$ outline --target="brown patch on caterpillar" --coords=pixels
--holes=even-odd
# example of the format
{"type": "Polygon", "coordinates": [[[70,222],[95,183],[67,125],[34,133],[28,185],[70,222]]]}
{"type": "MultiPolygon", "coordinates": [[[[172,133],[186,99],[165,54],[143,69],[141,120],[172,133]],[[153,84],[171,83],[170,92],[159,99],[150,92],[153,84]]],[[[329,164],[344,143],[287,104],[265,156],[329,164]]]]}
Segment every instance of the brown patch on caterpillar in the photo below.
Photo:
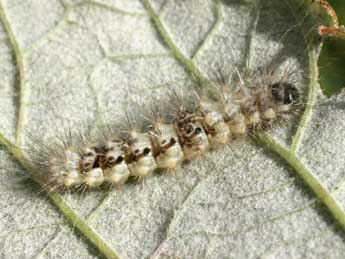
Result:
{"type": "Polygon", "coordinates": [[[175,128],[179,137],[180,142],[184,152],[186,160],[190,160],[196,157],[203,155],[207,150],[209,146],[208,139],[203,129],[201,124],[195,121],[191,121],[184,119],[191,114],[182,112],[177,115],[176,121],[174,122],[175,128]]]}
{"type": "Polygon", "coordinates": [[[79,140],[78,140],[76,145],[80,159],[79,160],[79,170],[77,170],[81,173],[82,179],[82,188],[91,188],[100,186],[104,180],[103,171],[100,167],[100,160],[101,150],[97,146],[94,134],[92,134],[92,130],[90,128],[84,132],[79,132],[78,136],[79,140]]]}
{"type": "Polygon", "coordinates": [[[91,146],[82,147],[80,150],[80,158],[79,165],[80,171],[85,172],[89,171],[90,170],[95,167],[96,164],[98,159],[98,154],[96,148],[97,147],[91,146]]]}
{"type": "Polygon", "coordinates": [[[123,149],[125,153],[125,160],[127,164],[131,176],[141,177],[150,176],[157,167],[153,154],[151,142],[150,138],[150,134],[146,132],[141,132],[143,123],[138,117],[139,112],[130,116],[127,114],[126,116],[128,129],[123,137],[124,142],[123,149]]]}
{"type": "Polygon", "coordinates": [[[154,150],[154,155],[158,168],[169,169],[174,169],[181,164],[184,159],[184,154],[181,146],[179,143],[179,139],[174,127],[172,124],[156,122],[153,126],[152,130],[150,131],[153,150],[154,150]]]}
{"type": "Polygon", "coordinates": [[[185,156],[185,160],[190,160],[199,156],[203,155],[209,148],[209,142],[205,131],[203,128],[199,118],[195,114],[191,108],[186,106],[185,102],[182,98],[182,93],[177,93],[175,89],[170,89],[170,99],[172,104],[174,105],[173,110],[174,110],[173,117],[173,124],[179,139],[179,142],[183,150],[185,156]]]}
{"type": "Polygon", "coordinates": [[[104,181],[112,186],[119,186],[125,183],[128,179],[130,175],[130,172],[126,163],[125,158],[124,146],[125,142],[120,138],[120,134],[121,135],[117,126],[111,125],[101,125],[99,129],[102,138],[98,140],[101,151],[102,149],[102,154],[99,159],[100,163],[100,166],[103,170],[104,177],[104,181]]]}
{"type": "Polygon", "coordinates": [[[211,149],[215,149],[220,147],[228,143],[230,139],[230,131],[229,127],[224,120],[223,116],[219,109],[219,105],[208,95],[206,86],[199,86],[195,90],[195,94],[196,100],[194,101],[196,106],[195,111],[197,119],[201,122],[202,126],[205,131],[208,138],[209,144],[211,149]]]}
{"type": "Polygon", "coordinates": [[[150,123],[147,127],[149,132],[152,146],[153,154],[158,168],[166,169],[170,172],[182,163],[184,159],[184,154],[181,145],[180,145],[178,136],[175,130],[174,125],[167,120],[167,115],[162,112],[162,107],[158,107],[156,99],[152,104],[148,113],[144,118],[150,123]]]}
{"type": "Polygon", "coordinates": [[[142,177],[151,175],[157,167],[153,154],[151,144],[150,137],[148,133],[144,133],[133,131],[129,132],[128,136],[125,141],[124,149],[126,154],[126,162],[131,175],[134,176],[142,177]]]}
{"type": "Polygon", "coordinates": [[[125,154],[123,150],[124,143],[120,140],[113,140],[111,141],[107,141],[103,157],[101,159],[101,166],[103,170],[104,176],[104,180],[112,185],[117,186],[124,184],[128,179],[130,172],[126,163],[125,158],[125,154]]]}

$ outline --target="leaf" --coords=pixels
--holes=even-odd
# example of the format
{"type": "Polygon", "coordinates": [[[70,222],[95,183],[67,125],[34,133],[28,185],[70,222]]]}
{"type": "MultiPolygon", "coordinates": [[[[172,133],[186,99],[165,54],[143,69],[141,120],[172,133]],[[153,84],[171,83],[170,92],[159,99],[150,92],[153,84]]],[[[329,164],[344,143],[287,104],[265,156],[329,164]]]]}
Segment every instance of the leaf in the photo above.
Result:
{"type": "Polygon", "coordinates": [[[308,47],[294,12],[286,5],[274,0],[264,0],[260,6],[249,1],[140,1],[48,0],[40,1],[0,0],[0,7],[1,93],[0,141],[3,146],[0,157],[1,169],[0,253],[2,258],[93,258],[105,256],[109,258],[169,258],[278,258],[282,257],[341,258],[345,251],[343,228],[345,224],[344,165],[345,160],[343,131],[345,127],[344,97],[338,96],[327,99],[320,94],[317,83],[317,49],[308,47]],[[63,126],[63,121],[80,128],[80,122],[100,120],[105,112],[111,113],[111,121],[120,118],[124,110],[131,112],[131,102],[144,103],[151,95],[165,95],[167,80],[182,85],[191,75],[206,81],[218,67],[230,71],[245,65],[248,59],[253,67],[263,67],[274,58],[278,67],[288,63],[297,67],[299,80],[303,81],[308,102],[306,111],[298,125],[259,135],[260,142],[245,140],[235,141],[223,150],[214,152],[181,168],[173,175],[158,173],[141,184],[130,184],[110,192],[98,191],[80,194],[43,193],[39,185],[29,179],[40,180],[15,145],[26,147],[29,132],[34,132],[42,141],[49,142],[63,126]]]}

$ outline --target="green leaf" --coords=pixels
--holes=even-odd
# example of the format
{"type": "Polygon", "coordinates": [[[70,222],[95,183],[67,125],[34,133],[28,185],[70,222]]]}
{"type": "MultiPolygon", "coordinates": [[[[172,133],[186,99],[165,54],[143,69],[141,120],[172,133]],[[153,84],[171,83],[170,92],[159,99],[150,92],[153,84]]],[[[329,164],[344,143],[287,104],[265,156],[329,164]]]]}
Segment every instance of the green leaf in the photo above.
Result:
{"type": "Polygon", "coordinates": [[[345,213],[344,161],[345,97],[340,95],[328,99],[319,92],[317,61],[319,48],[307,40],[305,28],[295,4],[272,0],[265,0],[256,5],[254,1],[166,1],[48,0],[40,1],[0,0],[0,71],[1,111],[0,118],[1,167],[0,258],[138,258],[148,257],[157,258],[297,258],[341,258],[345,251],[344,237],[345,213]],[[101,190],[79,194],[44,193],[38,172],[33,170],[27,160],[29,133],[33,133],[46,144],[67,124],[77,128],[86,121],[96,122],[105,118],[112,121],[120,119],[125,110],[131,113],[131,103],[145,103],[153,96],[166,95],[168,80],[183,86],[188,78],[194,77],[207,82],[217,68],[230,72],[249,64],[253,68],[265,67],[273,58],[278,68],[288,64],[295,66],[306,100],[306,110],[300,121],[288,127],[257,135],[259,141],[245,140],[233,141],[228,147],[212,153],[177,170],[175,174],[158,174],[146,179],[143,184],[132,184],[107,192],[101,190]]]}

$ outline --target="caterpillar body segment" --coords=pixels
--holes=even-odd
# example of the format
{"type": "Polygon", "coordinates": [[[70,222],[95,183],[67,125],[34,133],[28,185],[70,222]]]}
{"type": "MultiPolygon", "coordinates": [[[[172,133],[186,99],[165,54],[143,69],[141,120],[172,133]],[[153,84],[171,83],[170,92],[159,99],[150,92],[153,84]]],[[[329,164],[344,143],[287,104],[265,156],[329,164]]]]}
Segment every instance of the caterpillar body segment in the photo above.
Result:
{"type": "Polygon", "coordinates": [[[174,169],[183,162],[184,158],[183,150],[179,142],[179,139],[174,127],[172,124],[158,122],[153,125],[151,132],[150,130],[152,146],[154,155],[158,168],[166,169],[170,170],[174,169]]]}
{"type": "Polygon", "coordinates": [[[172,122],[174,118],[173,114],[169,114],[169,110],[164,110],[162,106],[167,107],[168,105],[161,101],[157,100],[153,100],[146,112],[142,117],[145,119],[144,128],[146,128],[150,135],[151,144],[153,153],[158,169],[166,169],[171,172],[181,164],[184,160],[184,153],[179,141],[179,138],[172,122]]]}
{"type": "Polygon", "coordinates": [[[157,167],[157,165],[153,155],[151,143],[149,133],[144,133],[133,131],[128,134],[129,135],[124,146],[124,148],[126,155],[126,162],[131,175],[134,176],[142,177],[151,175],[157,167]]]}
{"type": "Polygon", "coordinates": [[[195,106],[194,110],[195,110],[197,120],[202,124],[203,129],[204,129],[208,139],[210,149],[215,149],[224,145],[229,142],[231,136],[230,129],[226,123],[222,114],[216,101],[209,97],[209,96],[205,90],[205,87],[200,87],[195,89],[195,98],[194,102],[195,106]]]}
{"type": "Polygon", "coordinates": [[[64,148],[66,147],[60,147],[56,146],[55,148],[60,150],[60,152],[52,152],[46,156],[48,161],[43,167],[44,170],[47,171],[48,184],[52,189],[59,190],[63,190],[71,188],[76,188],[82,186],[84,183],[84,171],[82,171],[80,166],[82,159],[79,151],[71,147],[64,148]]]}
{"type": "Polygon", "coordinates": [[[79,166],[81,157],[77,152],[69,148],[68,148],[60,153],[56,153],[55,155],[50,155],[48,162],[48,174],[49,182],[54,183],[57,187],[64,186],[68,188],[78,186],[82,184],[83,180],[81,175],[79,166]]]}
{"type": "Polygon", "coordinates": [[[83,172],[83,185],[86,187],[90,188],[99,186],[104,183],[104,176],[102,168],[98,167],[94,168],[93,168],[85,172],[83,172]]]}
{"type": "Polygon", "coordinates": [[[177,89],[171,88],[170,91],[170,100],[172,105],[174,105],[172,108],[173,112],[173,116],[172,123],[178,136],[180,145],[181,145],[185,158],[188,161],[200,156],[204,154],[209,148],[209,143],[207,135],[203,127],[201,122],[203,119],[198,117],[196,113],[197,112],[195,104],[189,95],[183,98],[183,93],[177,89]]]}
{"type": "MultiPolygon", "coordinates": [[[[231,134],[233,138],[243,137],[248,133],[248,129],[247,125],[254,120],[250,118],[250,114],[248,114],[247,119],[244,113],[245,109],[245,105],[251,102],[252,104],[252,100],[247,100],[251,97],[246,96],[242,89],[238,89],[234,91],[230,91],[226,88],[222,96],[222,100],[218,100],[221,104],[221,110],[224,120],[228,126],[230,130],[231,134]],[[249,121],[248,119],[249,116],[249,121]]],[[[257,108],[252,106],[253,111],[257,108]]],[[[222,86],[225,87],[227,86],[222,86]]]]}
{"type": "Polygon", "coordinates": [[[117,186],[124,184],[128,179],[130,175],[130,172],[128,168],[127,164],[125,160],[125,153],[123,149],[124,142],[120,140],[113,140],[111,141],[107,141],[105,147],[103,155],[101,159],[101,166],[103,169],[104,181],[112,185],[117,186]]]}
{"type": "Polygon", "coordinates": [[[79,141],[75,141],[67,146],[64,145],[60,146],[55,146],[56,150],[63,150],[60,152],[55,152],[49,155],[48,166],[49,181],[58,188],[62,187],[62,189],[66,188],[86,186],[87,187],[94,187],[100,185],[103,181],[103,172],[98,170],[99,168],[99,152],[95,145],[87,140],[83,134],[78,136],[74,136],[77,140],[79,137],[79,141]]]}
{"type": "Polygon", "coordinates": [[[222,146],[229,142],[231,134],[230,129],[226,123],[225,122],[223,117],[221,113],[216,110],[213,111],[205,109],[205,107],[202,107],[201,111],[202,115],[202,121],[201,119],[202,126],[204,129],[207,135],[208,141],[211,149],[215,149],[222,146]]]}
{"type": "Polygon", "coordinates": [[[209,142],[205,131],[201,124],[193,113],[186,111],[181,110],[176,114],[176,118],[173,123],[177,134],[179,137],[179,141],[184,153],[185,160],[191,160],[204,154],[208,150],[209,146],[209,142]]]}
{"type": "Polygon", "coordinates": [[[79,171],[75,170],[71,170],[69,171],[61,171],[61,175],[62,174],[59,178],[54,181],[54,183],[58,183],[59,186],[63,185],[64,186],[67,188],[75,187],[77,186],[81,186],[83,182],[83,179],[79,171]]]}
{"type": "Polygon", "coordinates": [[[97,146],[93,141],[94,135],[90,135],[89,130],[87,135],[80,135],[80,144],[78,148],[79,162],[79,168],[80,176],[82,180],[81,187],[89,188],[96,187],[102,184],[104,180],[103,170],[100,167],[100,156],[101,152],[97,146]]]}
{"type": "Polygon", "coordinates": [[[229,126],[230,130],[232,134],[235,138],[242,137],[244,137],[248,132],[247,121],[245,117],[242,113],[237,113],[239,114],[234,115],[234,117],[230,120],[227,122],[229,126]]]}

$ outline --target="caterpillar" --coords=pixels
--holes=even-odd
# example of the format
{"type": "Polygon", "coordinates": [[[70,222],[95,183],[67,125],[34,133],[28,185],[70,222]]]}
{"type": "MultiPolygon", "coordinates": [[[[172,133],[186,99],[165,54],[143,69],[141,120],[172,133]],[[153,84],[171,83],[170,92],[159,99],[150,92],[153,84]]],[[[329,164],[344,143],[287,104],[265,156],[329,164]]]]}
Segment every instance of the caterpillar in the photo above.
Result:
{"type": "MultiPolygon", "coordinates": [[[[201,157],[207,152],[221,148],[225,145],[231,145],[231,141],[238,138],[246,138],[252,136],[259,130],[268,130],[275,126],[279,126],[299,115],[303,108],[302,93],[297,81],[294,77],[294,71],[288,68],[279,75],[270,67],[254,70],[235,71],[228,81],[220,71],[211,81],[211,85],[204,85],[198,82],[194,82],[193,92],[187,93],[172,86],[166,100],[153,100],[151,107],[140,107],[135,113],[139,116],[126,116],[124,125],[109,118],[106,124],[98,125],[92,125],[85,130],[81,128],[66,129],[64,134],[47,145],[36,140],[37,149],[35,157],[30,161],[44,174],[49,189],[58,191],[86,189],[92,189],[102,186],[121,186],[133,178],[142,179],[151,175],[156,171],[165,170],[171,172],[185,163],[201,157]]],[[[311,1],[316,6],[325,9],[333,18],[335,26],[340,28],[332,14],[331,8],[326,1],[311,1]]],[[[318,24],[320,36],[328,36],[321,33],[320,28],[325,25],[318,24]]],[[[186,89],[192,89],[189,85],[186,89]]]]}
{"type": "Polygon", "coordinates": [[[169,93],[167,98],[153,101],[151,107],[139,108],[146,111],[136,112],[134,116],[126,115],[126,122],[118,125],[113,122],[103,125],[89,127],[84,131],[77,131],[67,130],[64,137],[57,139],[56,143],[49,146],[34,141],[38,147],[37,152],[39,159],[31,159],[46,176],[49,189],[61,191],[76,189],[92,189],[104,185],[119,186],[125,184],[131,177],[142,179],[153,174],[157,170],[173,171],[184,163],[203,156],[206,152],[221,148],[230,143],[233,139],[242,138],[252,135],[258,130],[267,130],[280,123],[288,121],[290,117],[294,116],[302,109],[301,94],[292,69],[285,69],[281,76],[276,75],[276,71],[266,68],[261,70],[237,72],[228,80],[221,72],[217,73],[216,79],[211,81],[211,85],[206,85],[195,82],[192,92],[187,94],[173,86],[169,87],[169,93]]]}

